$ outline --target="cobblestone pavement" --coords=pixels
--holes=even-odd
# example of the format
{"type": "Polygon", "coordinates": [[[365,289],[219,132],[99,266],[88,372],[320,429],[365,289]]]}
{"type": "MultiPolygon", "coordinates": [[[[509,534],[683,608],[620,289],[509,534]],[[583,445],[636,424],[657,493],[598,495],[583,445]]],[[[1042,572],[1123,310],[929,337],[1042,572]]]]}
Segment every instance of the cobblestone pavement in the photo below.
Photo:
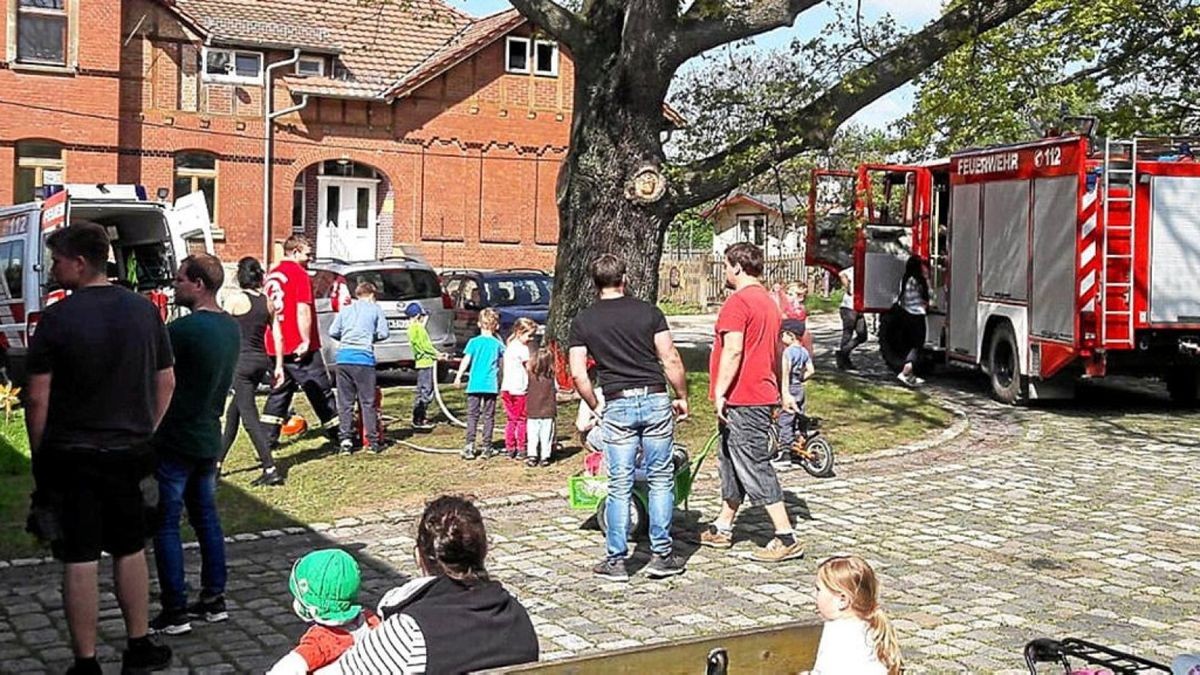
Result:
{"type": "MultiPolygon", "coordinates": [[[[836,478],[818,481],[796,471],[784,474],[791,510],[808,545],[807,558],[769,567],[750,560],[750,550],[769,536],[769,523],[760,509],[739,516],[734,550],[697,549],[692,532],[717,512],[714,482],[709,474],[676,524],[677,547],[688,559],[688,574],[665,582],[636,575],[629,584],[597,582],[587,572],[603,551],[601,536],[559,498],[521,499],[484,507],[494,541],[489,569],[526,603],[535,619],[546,659],[811,618],[815,612],[810,590],[815,563],[832,553],[853,552],[869,558],[883,577],[885,605],[894,616],[912,673],[1023,672],[1020,651],[1034,636],[1082,636],[1167,662],[1178,652],[1200,651],[1200,505],[1193,482],[1200,471],[1200,416],[1170,409],[1155,391],[1095,389],[1080,401],[1048,407],[1010,408],[990,403],[975,380],[959,374],[930,383],[938,395],[968,411],[970,427],[961,437],[932,451],[843,465],[836,478]]],[[[180,665],[196,672],[260,672],[287,649],[304,628],[291,613],[285,580],[292,560],[308,550],[333,543],[352,549],[364,564],[364,598],[374,599],[412,570],[412,516],[394,512],[369,523],[350,519],[313,532],[274,532],[230,544],[230,622],[197,626],[191,635],[170,639],[180,665]]],[[[7,672],[61,672],[69,660],[56,565],[38,564],[0,569],[0,670],[7,672]]],[[[104,582],[101,659],[116,673],[123,630],[109,582],[104,582]]],[[[833,324],[820,322],[818,342],[832,340],[833,324]]],[[[633,570],[647,561],[644,543],[635,554],[633,570]]],[[[829,425],[837,415],[822,410],[829,425]]]]}

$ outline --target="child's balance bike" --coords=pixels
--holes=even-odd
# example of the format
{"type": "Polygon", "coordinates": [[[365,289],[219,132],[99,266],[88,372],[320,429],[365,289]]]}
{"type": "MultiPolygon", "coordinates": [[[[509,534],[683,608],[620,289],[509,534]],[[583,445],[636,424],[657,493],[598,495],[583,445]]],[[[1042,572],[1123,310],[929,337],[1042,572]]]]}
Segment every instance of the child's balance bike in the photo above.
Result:
{"type": "Polygon", "coordinates": [[[784,459],[798,465],[813,477],[824,478],[833,476],[834,460],[833,450],[828,440],[820,434],[820,418],[797,414],[793,417],[793,432],[794,440],[789,448],[780,448],[778,424],[771,425],[769,437],[769,445],[772,457],[781,454],[784,459]]]}
{"type": "MultiPolygon", "coordinates": [[[[607,533],[606,513],[608,488],[607,472],[597,464],[581,474],[568,478],[568,493],[570,508],[594,511],[601,531],[607,533]]],[[[672,450],[675,476],[674,495],[676,504],[687,503],[692,486],[705,459],[715,445],[719,436],[714,434],[695,458],[690,458],[684,445],[676,444],[672,450]]],[[[648,509],[649,490],[644,467],[639,453],[632,492],[628,537],[634,539],[648,535],[649,526],[648,509]]]]}

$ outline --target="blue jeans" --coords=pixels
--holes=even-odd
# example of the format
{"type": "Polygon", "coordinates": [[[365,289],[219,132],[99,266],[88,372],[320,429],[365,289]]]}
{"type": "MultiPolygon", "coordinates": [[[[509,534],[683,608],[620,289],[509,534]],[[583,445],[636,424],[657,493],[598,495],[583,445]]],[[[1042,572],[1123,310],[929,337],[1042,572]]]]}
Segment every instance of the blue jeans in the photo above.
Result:
{"type": "MultiPolygon", "coordinates": [[[[793,428],[797,415],[782,409],[777,422],[779,437],[779,450],[787,451],[796,439],[796,434],[793,428]]],[[[797,381],[798,375],[792,374],[792,381],[789,388],[789,392],[795,399],[801,415],[806,415],[806,399],[805,384],[797,381]]]]}
{"type": "Polygon", "coordinates": [[[413,412],[412,417],[414,423],[425,423],[427,419],[427,412],[429,405],[434,399],[434,367],[416,368],[417,378],[417,389],[414,396],[413,412]]]}
{"type": "Polygon", "coordinates": [[[192,459],[170,454],[160,454],[156,475],[159,491],[159,506],[162,520],[154,539],[156,564],[161,594],[161,603],[164,610],[176,610],[186,608],[187,598],[180,524],[184,505],[199,543],[202,562],[201,568],[202,598],[211,599],[223,595],[227,576],[224,538],[215,502],[217,472],[215,459],[205,460],[192,459]]]}
{"type": "Polygon", "coordinates": [[[608,467],[609,481],[606,515],[607,519],[607,554],[610,559],[624,558],[628,551],[627,541],[630,502],[639,447],[643,456],[638,468],[644,467],[649,488],[648,513],[651,548],[654,553],[667,556],[672,548],[670,529],[674,506],[674,467],[672,458],[674,415],[669,397],[665,394],[653,394],[618,399],[607,402],[602,411],[600,442],[603,446],[608,467]]]}

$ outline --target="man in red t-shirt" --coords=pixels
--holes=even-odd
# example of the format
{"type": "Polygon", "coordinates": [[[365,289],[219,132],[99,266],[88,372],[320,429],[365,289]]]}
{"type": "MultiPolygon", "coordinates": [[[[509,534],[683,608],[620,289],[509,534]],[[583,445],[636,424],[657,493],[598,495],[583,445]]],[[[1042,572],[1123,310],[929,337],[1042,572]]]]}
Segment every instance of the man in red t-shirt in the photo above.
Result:
{"type": "Polygon", "coordinates": [[[734,290],[719,312],[710,364],[710,393],[720,424],[721,441],[719,468],[723,506],[720,515],[701,535],[701,544],[721,548],[732,547],[732,523],[741,504],[746,501],[751,506],[764,506],[775,528],[775,537],[765,546],[754,552],[754,559],[766,562],[777,562],[803,556],[803,546],[795,537],[776,473],[770,463],[769,432],[774,422],[773,409],[780,401],[781,316],[777,306],[759,280],[763,267],[763,251],[750,243],[738,243],[726,249],[724,268],[727,286],[734,290]]]}
{"type": "Polygon", "coordinates": [[[270,441],[274,444],[278,440],[281,426],[288,416],[293,396],[298,387],[304,391],[323,428],[331,429],[337,426],[333,391],[320,350],[320,340],[310,280],[305,266],[310,256],[310,245],[301,237],[294,235],[286,240],[283,246],[284,257],[266,277],[264,290],[273,319],[265,335],[266,351],[275,363],[273,388],[265,404],[261,420],[268,425],[270,441]]]}

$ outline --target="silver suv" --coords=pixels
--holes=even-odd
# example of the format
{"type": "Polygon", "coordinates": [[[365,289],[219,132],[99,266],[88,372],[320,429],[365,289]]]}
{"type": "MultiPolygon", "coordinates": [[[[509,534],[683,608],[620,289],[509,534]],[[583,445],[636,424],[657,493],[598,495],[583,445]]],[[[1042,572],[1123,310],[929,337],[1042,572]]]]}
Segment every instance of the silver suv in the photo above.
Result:
{"type": "Polygon", "coordinates": [[[322,354],[328,364],[333,365],[338,345],[328,334],[340,303],[351,296],[359,282],[370,281],[377,289],[377,301],[387,319],[390,332],[388,339],[375,345],[377,366],[381,368],[412,368],[414,362],[406,331],[409,322],[404,310],[411,302],[419,302],[430,316],[426,328],[434,345],[440,351],[451,354],[456,346],[452,325],[453,313],[449,296],[445,294],[433,268],[420,258],[407,256],[394,256],[375,261],[351,262],[319,258],[309,264],[322,347],[322,354]]]}

